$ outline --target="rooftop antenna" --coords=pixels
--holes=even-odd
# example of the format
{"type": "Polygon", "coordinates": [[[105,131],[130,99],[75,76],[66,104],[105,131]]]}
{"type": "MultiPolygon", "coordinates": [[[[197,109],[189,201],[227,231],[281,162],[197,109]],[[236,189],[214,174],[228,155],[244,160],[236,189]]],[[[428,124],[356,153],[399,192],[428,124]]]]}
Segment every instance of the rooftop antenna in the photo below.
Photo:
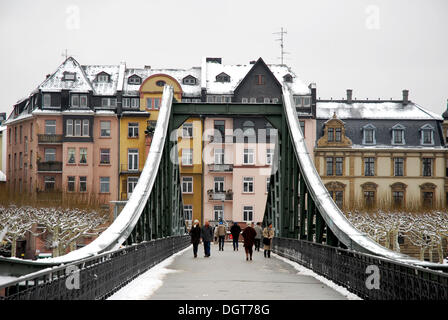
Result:
{"type": "Polygon", "coordinates": [[[276,41],[280,41],[281,52],[281,56],[279,57],[281,60],[281,65],[284,65],[284,55],[289,54],[289,52],[285,52],[284,49],[284,35],[288,33],[287,32],[282,26],[281,28],[281,30],[282,31],[273,33],[274,34],[279,34],[280,36],[280,38],[276,39],[276,41]]]}
{"type": "Polygon", "coordinates": [[[61,54],[64,58],[65,56],[65,61],[68,57],[68,51],[66,48],[62,54],[61,54]]]}

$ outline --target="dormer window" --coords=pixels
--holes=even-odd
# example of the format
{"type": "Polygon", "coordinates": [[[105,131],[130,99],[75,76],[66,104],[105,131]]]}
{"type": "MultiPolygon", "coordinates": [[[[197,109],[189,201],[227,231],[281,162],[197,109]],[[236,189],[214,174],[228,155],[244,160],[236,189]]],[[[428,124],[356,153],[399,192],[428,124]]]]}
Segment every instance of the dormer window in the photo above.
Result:
{"type": "Polygon", "coordinates": [[[197,81],[198,80],[194,77],[190,75],[189,75],[185,77],[184,77],[182,81],[183,84],[188,85],[196,85],[197,81]]]}
{"type": "Polygon", "coordinates": [[[61,80],[66,81],[75,81],[76,79],[76,73],[68,72],[64,72],[63,75],[63,79],[61,80]]]}
{"type": "Polygon", "coordinates": [[[216,81],[219,82],[230,82],[230,76],[223,72],[216,76],[216,81]]]}
{"type": "Polygon", "coordinates": [[[367,124],[369,125],[364,126],[362,130],[363,130],[363,139],[362,143],[365,144],[376,144],[376,139],[375,135],[376,129],[372,124],[367,124]]]}
{"type": "Polygon", "coordinates": [[[128,78],[128,84],[133,85],[140,85],[141,83],[141,79],[142,81],[141,77],[137,76],[138,75],[133,75],[128,78]]]}
{"type": "Polygon", "coordinates": [[[110,75],[104,72],[102,72],[97,75],[97,82],[103,82],[101,83],[108,82],[110,81],[110,75]]]}
{"type": "Polygon", "coordinates": [[[424,145],[433,145],[434,143],[434,127],[428,124],[426,124],[420,128],[421,136],[421,144],[424,145]]]}
{"type": "Polygon", "coordinates": [[[285,82],[291,83],[292,81],[293,83],[293,79],[291,75],[291,74],[286,74],[283,78],[285,82]]]}
{"type": "Polygon", "coordinates": [[[405,132],[405,128],[404,126],[400,124],[396,124],[396,125],[392,127],[392,144],[399,145],[404,145],[405,143],[405,138],[404,134],[405,132]]]}

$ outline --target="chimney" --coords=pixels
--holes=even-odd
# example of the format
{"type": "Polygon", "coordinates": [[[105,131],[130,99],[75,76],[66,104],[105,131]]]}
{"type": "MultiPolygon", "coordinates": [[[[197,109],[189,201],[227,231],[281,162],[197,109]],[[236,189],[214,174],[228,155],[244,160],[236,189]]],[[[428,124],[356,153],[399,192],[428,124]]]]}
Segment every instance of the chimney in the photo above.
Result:
{"type": "Polygon", "coordinates": [[[407,105],[409,102],[409,90],[405,89],[402,91],[403,99],[403,105],[407,105]]]}
{"type": "Polygon", "coordinates": [[[150,68],[151,70],[151,66],[149,65],[145,65],[144,68],[145,69],[149,70],[150,68]]]}
{"type": "Polygon", "coordinates": [[[347,99],[347,103],[350,104],[352,103],[352,89],[347,89],[346,92],[347,99]]]}
{"type": "Polygon", "coordinates": [[[251,61],[250,62],[251,66],[252,65],[256,63],[256,62],[257,61],[253,60],[251,61]]]}
{"type": "Polygon", "coordinates": [[[52,74],[47,74],[46,77],[47,80],[51,75],[52,74]]]}
{"type": "Polygon", "coordinates": [[[218,58],[208,57],[206,58],[206,62],[211,62],[215,63],[222,64],[222,58],[218,58]]]}

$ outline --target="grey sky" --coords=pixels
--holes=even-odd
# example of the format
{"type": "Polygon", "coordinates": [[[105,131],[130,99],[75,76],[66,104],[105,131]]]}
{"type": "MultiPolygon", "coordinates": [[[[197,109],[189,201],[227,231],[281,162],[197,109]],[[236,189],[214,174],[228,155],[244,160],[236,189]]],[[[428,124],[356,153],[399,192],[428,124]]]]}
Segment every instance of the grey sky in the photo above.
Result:
{"type": "Polygon", "coordinates": [[[439,114],[445,110],[448,96],[448,0],[315,0],[311,1],[261,0],[217,0],[163,1],[159,0],[85,1],[76,0],[42,1],[25,1],[0,1],[0,89],[0,112],[10,112],[14,102],[25,96],[63,61],[62,52],[66,49],[82,64],[117,64],[124,59],[129,67],[149,65],[155,67],[183,67],[200,66],[202,56],[222,57],[224,63],[246,63],[261,56],[268,63],[279,63],[279,46],[273,33],[284,27],[287,31],[285,48],[289,53],[286,62],[305,83],[316,82],[319,98],[343,98],[348,87],[354,90],[353,96],[359,99],[401,98],[401,89],[410,89],[410,99],[439,114]]]}

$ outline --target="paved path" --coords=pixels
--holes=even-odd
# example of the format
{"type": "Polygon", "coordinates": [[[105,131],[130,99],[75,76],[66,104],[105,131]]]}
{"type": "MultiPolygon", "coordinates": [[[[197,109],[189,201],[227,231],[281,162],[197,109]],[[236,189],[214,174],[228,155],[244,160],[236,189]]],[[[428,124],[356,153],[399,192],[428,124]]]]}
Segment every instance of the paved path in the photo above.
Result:
{"type": "Polygon", "coordinates": [[[177,272],[168,273],[163,280],[163,284],[149,299],[167,299],[171,300],[184,299],[199,300],[203,299],[210,300],[223,300],[227,299],[248,300],[254,299],[267,300],[312,299],[346,299],[341,294],[310,276],[298,274],[297,270],[292,266],[271,255],[270,259],[264,258],[263,251],[255,252],[252,261],[245,261],[244,249],[240,243],[239,251],[233,251],[232,243],[226,243],[224,251],[218,251],[218,245],[211,244],[211,257],[204,258],[202,244],[199,248],[198,258],[193,258],[192,248],[175,258],[173,263],[166,268],[177,272]]]}

